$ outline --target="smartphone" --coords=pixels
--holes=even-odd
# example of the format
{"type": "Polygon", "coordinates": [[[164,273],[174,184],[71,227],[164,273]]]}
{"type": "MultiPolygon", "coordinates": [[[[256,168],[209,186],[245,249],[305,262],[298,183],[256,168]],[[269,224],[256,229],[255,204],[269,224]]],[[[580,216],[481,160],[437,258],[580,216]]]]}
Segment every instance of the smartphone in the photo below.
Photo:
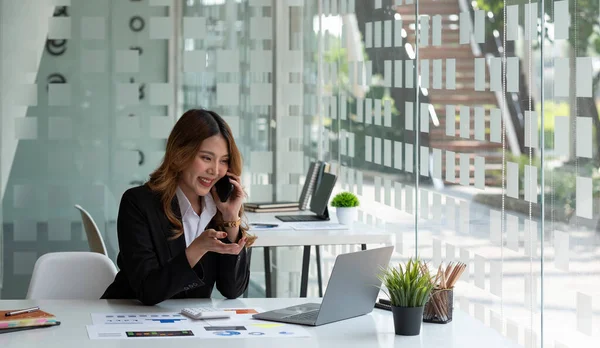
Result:
{"type": "Polygon", "coordinates": [[[218,195],[221,202],[226,202],[233,192],[234,188],[233,184],[229,181],[229,177],[226,175],[219,180],[215,183],[215,187],[218,195]]]}

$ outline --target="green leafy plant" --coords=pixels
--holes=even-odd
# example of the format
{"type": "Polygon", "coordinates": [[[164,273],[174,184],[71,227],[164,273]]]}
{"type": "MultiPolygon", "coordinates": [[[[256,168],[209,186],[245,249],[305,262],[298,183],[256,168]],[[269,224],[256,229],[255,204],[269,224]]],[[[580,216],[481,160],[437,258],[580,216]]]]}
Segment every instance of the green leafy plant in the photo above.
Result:
{"type": "Polygon", "coordinates": [[[435,282],[429,272],[427,265],[420,260],[411,258],[404,265],[400,264],[396,267],[387,267],[379,277],[382,282],[384,287],[383,291],[389,296],[392,306],[401,307],[420,307],[426,304],[435,285],[435,282]]]}
{"type": "Polygon", "coordinates": [[[341,192],[334,197],[331,202],[331,206],[334,207],[348,208],[349,207],[355,207],[359,206],[359,201],[357,197],[357,196],[350,192],[341,192]]]}

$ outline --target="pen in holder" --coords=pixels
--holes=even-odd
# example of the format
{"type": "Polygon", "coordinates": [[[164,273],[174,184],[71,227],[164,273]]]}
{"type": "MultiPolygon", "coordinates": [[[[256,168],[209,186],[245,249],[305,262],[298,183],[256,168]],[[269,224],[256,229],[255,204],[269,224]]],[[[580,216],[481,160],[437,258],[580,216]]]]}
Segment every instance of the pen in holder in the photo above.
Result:
{"type": "Polygon", "coordinates": [[[431,294],[429,301],[425,305],[423,315],[423,322],[446,324],[452,321],[453,307],[453,288],[449,289],[434,289],[431,294]]]}
{"type": "Polygon", "coordinates": [[[423,322],[445,324],[452,321],[453,307],[453,294],[454,286],[466,268],[466,264],[460,262],[456,263],[450,262],[445,269],[440,264],[436,277],[431,280],[435,285],[427,302],[424,307],[423,316],[423,322]]]}

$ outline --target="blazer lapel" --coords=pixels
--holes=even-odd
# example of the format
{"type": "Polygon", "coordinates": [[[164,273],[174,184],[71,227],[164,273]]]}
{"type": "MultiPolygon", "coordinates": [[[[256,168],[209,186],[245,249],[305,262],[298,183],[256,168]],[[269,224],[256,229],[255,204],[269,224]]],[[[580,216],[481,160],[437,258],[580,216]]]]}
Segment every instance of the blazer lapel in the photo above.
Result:
{"type": "MultiPolygon", "coordinates": [[[[172,239],[173,231],[175,227],[165,216],[165,223],[163,227],[164,232],[167,239],[171,257],[178,255],[186,249],[185,241],[185,237],[183,233],[178,239],[172,239]]],[[[179,204],[176,196],[172,199],[171,208],[177,218],[181,223],[181,216],[179,204]]]]}

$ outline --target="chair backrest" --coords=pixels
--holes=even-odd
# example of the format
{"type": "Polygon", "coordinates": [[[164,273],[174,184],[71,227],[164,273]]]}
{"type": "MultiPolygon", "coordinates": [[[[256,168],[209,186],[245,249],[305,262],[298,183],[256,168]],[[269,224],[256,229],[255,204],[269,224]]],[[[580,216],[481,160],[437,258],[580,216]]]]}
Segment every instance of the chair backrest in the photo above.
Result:
{"type": "Polygon", "coordinates": [[[74,205],[80,212],[84,229],[86,233],[87,238],[90,251],[100,253],[104,255],[108,255],[107,250],[99,229],[95,222],[89,213],[83,208],[79,205],[74,205]]]}
{"type": "Polygon", "coordinates": [[[58,252],[44,254],[36,260],[26,299],[99,299],[114,279],[117,272],[115,265],[107,256],[92,252],[58,252]]]}

